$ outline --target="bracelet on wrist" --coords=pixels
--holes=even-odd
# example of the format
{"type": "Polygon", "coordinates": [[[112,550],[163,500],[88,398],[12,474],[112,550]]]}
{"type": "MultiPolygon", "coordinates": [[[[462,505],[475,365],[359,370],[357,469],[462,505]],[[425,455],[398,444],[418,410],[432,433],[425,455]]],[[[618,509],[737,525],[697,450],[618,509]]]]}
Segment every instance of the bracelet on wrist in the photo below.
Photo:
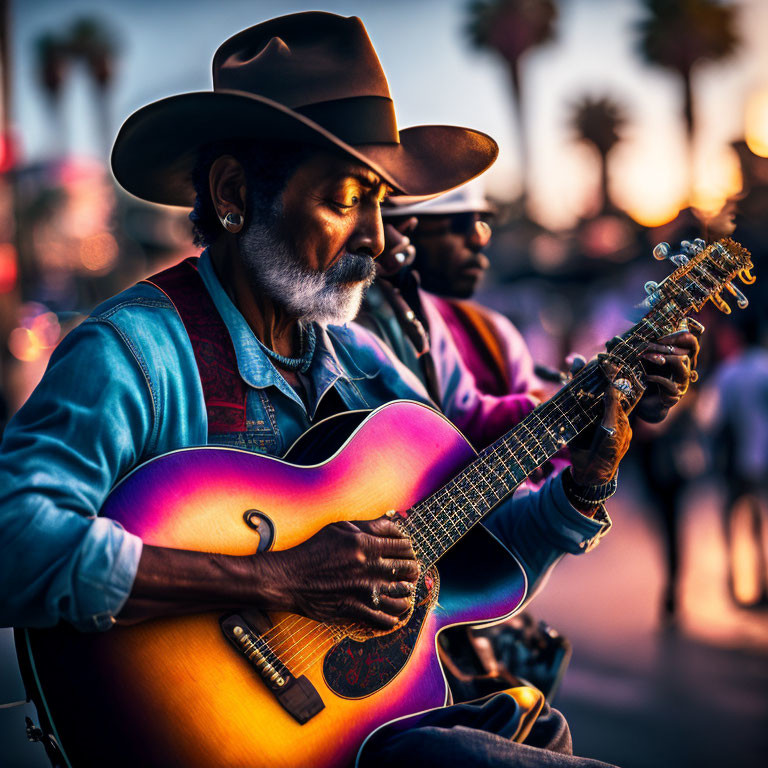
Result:
{"type": "Polygon", "coordinates": [[[568,467],[563,474],[563,488],[569,500],[577,502],[577,506],[582,505],[592,507],[598,506],[615,494],[618,484],[618,470],[614,475],[612,479],[606,483],[598,485],[582,485],[577,483],[573,477],[571,467],[568,467]]]}

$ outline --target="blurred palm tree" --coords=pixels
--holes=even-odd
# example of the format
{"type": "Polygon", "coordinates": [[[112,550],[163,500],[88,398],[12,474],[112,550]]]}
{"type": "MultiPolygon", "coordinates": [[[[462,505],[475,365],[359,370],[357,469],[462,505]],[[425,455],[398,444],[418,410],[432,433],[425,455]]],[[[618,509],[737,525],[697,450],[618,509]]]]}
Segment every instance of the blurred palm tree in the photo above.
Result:
{"type": "Polygon", "coordinates": [[[114,64],[118,51],[118,41],[109,27],[95,17],[81,17],[64,34],[47,33],[38,38],[37,47],[40,83],[53,109],[57,149],[63,153],[66,149],[66,131],[61,106],[61,91],[73,64],[78,62],[83,64],[96,89],[96,112],[99,125],[100,136],[104,151],[108,152],[112,137],[109,110],[109,91],[114,75],[114,64]]]}
{"type": "Polygon", "coordinates": [[[692,155],[695,132],[695,108],[692,84],[692,73],[697,63],[706,60],[721,61],[733,55],[741,43],[736,27],[737,7],[723,5],[721,0],[642,0],[647,15],[638,23],[639,40],[638,51],[646,62],[664,67],[680,75],[684,89],[684,114],[690,156],[692,155]]]}
{"type": "Polygon", "coordinates": [[[72,26],[69,37],[69,46],[72,56],[84,64],[96,88],[96,109],[100,126],[101,138],[104,150],[108,153],[111,143],[111,124],[109,111],[110,107],[109,96],[114,74],[114,66],[119,46],[116,38],[111,29],[97,18],[89,17],[80,17],[72,26]]]}
{"type": "Polygon", "coordinates": [[[48,100],[52,113],[52,125],[54,132],[53,144],[59,152],[63,151],[66,145],[66,132],[61,103],[61,95],[63,84],[69,71],[71,63],[67,41],[59,35],[48,33],[38,37],[35,45],[37,56],[39,82],[48,100]]]}
{"type": "Polygon", "coordinates": [[[585,95],[571,105],[570,125],[579,140],[589,144],[597,151],[600,162],[601,213],[614,209],[610,201],[608,186],[608,155],[620,140],[623,129],[627,122],[626,112],[621,104],[607,96],[597,98],[585,95]]]}
{"type": "Polygon", "coordinates": [[[467,30],[471,43],[479,49],[488,49],[501,56],[508,67],[518,131],[523,192],[524,197],[526,191],[528,158],[522,94],[522,81],[520,69],[521,58],[529,50],[553,39],[558,11],[554,0],[470,0],[468,7],[469,18],[467,30]]]}

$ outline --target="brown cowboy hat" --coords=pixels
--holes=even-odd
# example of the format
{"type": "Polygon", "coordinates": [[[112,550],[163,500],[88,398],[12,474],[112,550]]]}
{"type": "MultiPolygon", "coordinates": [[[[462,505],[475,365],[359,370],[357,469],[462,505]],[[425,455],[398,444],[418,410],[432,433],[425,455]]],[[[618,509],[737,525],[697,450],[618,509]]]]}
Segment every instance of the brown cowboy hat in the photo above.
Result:
{"type": "Polygon", "coordinates": [[[195,195],[190,178],[200,149],[208,143],[229,139],[271,139],[312,144],[322,148],[340,150],[370,168],[391,186],[395,194],[408,200],[425,199],[458,186],[486,170],[496,158],[499,149],[493,139],[479,131],[453,126],[416,126],[398,131],[393,104],[381,65],[360,19],[321,12],[307,12],[278,17],[238,33],[220,45],[213,59],[213,91],[187,93],[163,99],[143,107],[128,118],[116,138],[111,161],[115,177],[126,190],[143,199],[169,205],[192,206],[195,195]]]}

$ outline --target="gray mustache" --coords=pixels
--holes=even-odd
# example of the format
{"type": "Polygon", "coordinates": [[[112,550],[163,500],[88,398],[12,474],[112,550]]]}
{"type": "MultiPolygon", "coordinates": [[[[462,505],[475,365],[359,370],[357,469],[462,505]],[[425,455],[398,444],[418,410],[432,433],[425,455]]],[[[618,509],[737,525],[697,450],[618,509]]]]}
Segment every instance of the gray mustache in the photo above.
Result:
{"type": "Polygon", "coordinates": [[[369,255],[348,252],[335,264],[327,270],[325,274],[327,282],[336,284],[341,283],[358,282],[366,280],[375,274],[375,269],[374,261],[369,255]]]}

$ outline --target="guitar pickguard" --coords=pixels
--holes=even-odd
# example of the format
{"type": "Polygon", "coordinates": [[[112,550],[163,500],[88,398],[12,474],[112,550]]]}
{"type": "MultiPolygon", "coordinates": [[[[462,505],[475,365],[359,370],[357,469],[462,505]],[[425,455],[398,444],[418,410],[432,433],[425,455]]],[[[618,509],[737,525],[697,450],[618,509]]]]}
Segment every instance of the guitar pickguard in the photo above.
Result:
{"type": "Polygon", "coordinates": [[[350,699],[363,698],[383,688],[403,669],[413,651],[427,615],[436,602],[439,591],[439,576],[433,567],[419,583],[416,593],[416,603],[412,616],[406,624],[396,631],[361,642],[346,638],[324,657],[323,673],[326,684],[337,695],[350,699]]]}

